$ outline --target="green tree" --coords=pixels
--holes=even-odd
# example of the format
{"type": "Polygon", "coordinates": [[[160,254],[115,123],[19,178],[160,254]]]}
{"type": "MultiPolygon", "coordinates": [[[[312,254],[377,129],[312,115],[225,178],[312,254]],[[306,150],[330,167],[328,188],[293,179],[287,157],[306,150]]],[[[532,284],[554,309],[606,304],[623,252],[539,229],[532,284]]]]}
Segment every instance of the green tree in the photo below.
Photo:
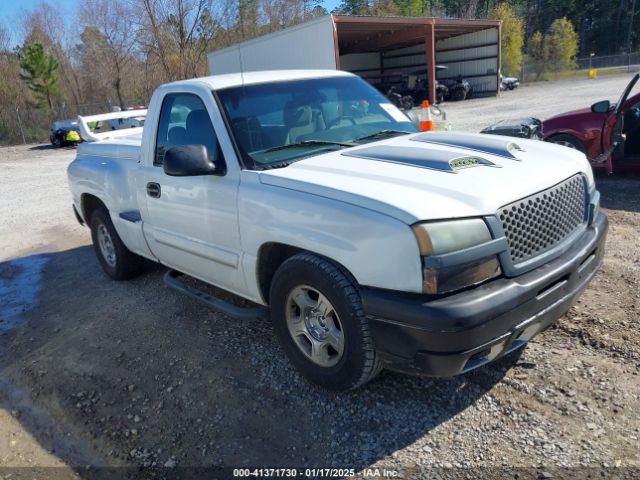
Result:
{"type": "Polygon", "coordinates": [[[368,0],[342,0],[339,6],[335,9],[334,13],[344,14],[349,15],[366,15],[369,11],[369,4],[368,0]]]}
{"type": "Polygon", "coordinates": [[[501,65],[502,73],[508,75],[517,76],[521,70],[523,55],[524,33],[524,23],[522,18],[516,15],[512,7],[506,3],[500,3],[493,7],[489,13],[489,18],[498,20],[502,20],[501,39],[501,65]]]}
{"type": "Polygon", "coordinates": [[[422,15],[425,6],[423,0],[395,0],[395,4],[397,5],[400,15],[405,16],[418,16],[422,15]]]}
{"type": "Polygon", "coordinates": [[[529,40],[527,51],[530,60],[534,62],[535,66],[536,80],[539,80],[546,72],[550,71],[556,73],[565,70],[575,69],[578,66],[575,60],[575,56],[578,50],[578,44],[579,38],[571,23],[566,17],[555,19],[548,31],[544,36],[537,30],[529,40]]]}
{"type": "MultiPolygon", "coordinates": [[[[376,16],[396,16],[401,14],[404,15],[398,6],[396,1],[392,0],[374,0],[369,10],[369,14],[376,16]]],[[[410,12],[405,15],[420,15],[420,13],[412,13],[410,12]]]]}
{"type": "Polygon", "coordinates": [[[37,43],[25,45],[20,54],[20,66],[24,73],[20,73],[20,78],[25,81],[29,89],[32,91],[38,106],[42,106],[46,104],[51,109],[53,105],[52,98],[60,93],[57,87],[58,76],[57,78],[58,61],[53,56],[46,53],[42,44],[37,43]]]}
{"type": "Polygon", "coordinates": [[[534,64],[534,68],[536,76],[535,79],[539,80],[547,67],[547,52],[545,48],[543,35],[537,30],[528,41],[527,49],[528,57],[534,64]]]}
{"type": "Polygon", "coordinates": [[[545,44],[549,68],[555,72],[577,68],[577,64],[575,61],[575,56],[578,50],[578,44],[579,38],[571,22],[565,17],[554,20],[548,32],[545,36],[545,44]]]}

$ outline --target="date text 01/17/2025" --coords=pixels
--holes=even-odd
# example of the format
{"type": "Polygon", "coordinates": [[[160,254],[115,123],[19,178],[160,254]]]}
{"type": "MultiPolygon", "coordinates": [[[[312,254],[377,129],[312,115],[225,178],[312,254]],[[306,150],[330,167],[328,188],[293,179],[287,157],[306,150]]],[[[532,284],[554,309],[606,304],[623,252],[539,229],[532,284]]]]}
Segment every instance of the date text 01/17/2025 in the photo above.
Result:
{"type": "MultiPolygon", "coordinates": [[[[343,478],[356,476],[356,469],[349,468],[345,469],[341,468],[305,468],[304,470],[293,468],[244,468],[242,469],[234,469],[233,474],[234,478],[256,477],[269,478],[343,478]]],[[[399,471],[383,468],[367,468],[357,473],[364,478],[397,478],[399,475],[399,471]]]]}

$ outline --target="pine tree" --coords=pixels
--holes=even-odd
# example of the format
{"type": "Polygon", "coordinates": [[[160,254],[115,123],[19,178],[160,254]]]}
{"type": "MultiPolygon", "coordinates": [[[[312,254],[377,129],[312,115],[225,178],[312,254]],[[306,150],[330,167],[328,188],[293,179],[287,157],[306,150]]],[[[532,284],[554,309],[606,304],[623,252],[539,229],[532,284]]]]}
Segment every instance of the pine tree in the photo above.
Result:
{"type": "Polygon", "coordinates": [[[33,92],[36,102],[39,107],[46,105],[49,109],[53,107],[52,101],[54,96],[60,93],[57,87],[58,75],[57,77],[58,62],[53,56],[46,53],[42,44],[38,43],[25,45],[20,54],[20,66],[24,72],[20,74],[20,78],[25,81],[29,89],[33,92]]]}

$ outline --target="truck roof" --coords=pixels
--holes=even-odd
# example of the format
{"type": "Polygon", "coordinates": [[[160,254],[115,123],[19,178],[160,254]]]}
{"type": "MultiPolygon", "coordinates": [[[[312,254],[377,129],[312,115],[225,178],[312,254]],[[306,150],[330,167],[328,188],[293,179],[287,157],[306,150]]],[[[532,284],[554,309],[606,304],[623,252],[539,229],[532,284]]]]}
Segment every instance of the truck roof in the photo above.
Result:
{"type": "Polygon", "coordinates": [[[274,70],[272,71],[259,71],[239,73],[216,75],[172,82],[172,86],[186,85],[194,83],[207,83],[213,90],[217,90],[244,85],[294,80],[300,80],[316,78],[355,76],[348,72],[336,70],[274,70]]]}

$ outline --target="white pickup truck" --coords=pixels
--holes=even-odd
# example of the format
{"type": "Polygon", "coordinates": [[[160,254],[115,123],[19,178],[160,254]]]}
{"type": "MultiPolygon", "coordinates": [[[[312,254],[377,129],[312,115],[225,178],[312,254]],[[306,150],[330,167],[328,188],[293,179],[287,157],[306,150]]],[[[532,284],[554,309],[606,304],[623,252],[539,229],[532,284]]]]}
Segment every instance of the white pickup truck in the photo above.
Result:
{"type": "Polygon", "coordinates": [[[278,71],[214,76],[161,85],[153,94],[144,128],[130,130],[132,135],[81,145],[68,173],[77,220],[90,226],[96,254],[106,274],[119,281],[140,273],[145,258],[170,267],[165,279],[169,285],[236,319],[270,316],[275,333],[292,364],[309,380],[328,388],[344,390],[361,386],[384,368],[432,376],[451,376],[472,370],[522,346],[567,311],[592,279],[602,260],[608,221],[600,211],[591,167],[582,153],[544,142],[485,135],[444,132],[418,132],[405,115],[359,77],[338,71],[278,71]],[[180,280],[184,274],[253,302],[254,307],[238,307],[180,280]]]}

